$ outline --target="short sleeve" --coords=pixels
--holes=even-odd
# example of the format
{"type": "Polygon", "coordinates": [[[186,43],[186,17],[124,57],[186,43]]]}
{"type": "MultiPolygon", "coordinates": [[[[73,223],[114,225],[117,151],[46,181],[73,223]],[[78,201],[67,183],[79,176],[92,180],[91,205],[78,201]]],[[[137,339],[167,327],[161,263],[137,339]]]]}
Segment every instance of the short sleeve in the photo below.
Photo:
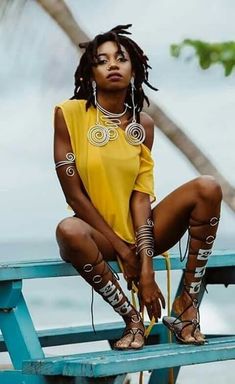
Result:
{"type": "Polygon", "coordinates": [[[140,162],[139,172],[137,178],[136,178],[133,190],[139,191],[150,195],[150,199],[151,203],[155,201],[156,199],[154,192],[154,178],[153,174],[154,162],[152,158],[150,150],[144,145],[142,143],[141,147],[140,162]]]}
{"type": "Polygon", "coordinates": [[[70,140],[73,152],[77,156],[79,152],[77,143],[79,143],[81,139],[80,136],[80,131],[78,128],[78,122],[77,124],[78,119],[82,121],[83,121],[84,111],[84,107],[83,109],[84,104],[83,100],[79,100],[73,99],[75,100],[67,100],[55,106],[55,109],[59,108],[62,110],[67,129],[70,137],[70,140]]]}

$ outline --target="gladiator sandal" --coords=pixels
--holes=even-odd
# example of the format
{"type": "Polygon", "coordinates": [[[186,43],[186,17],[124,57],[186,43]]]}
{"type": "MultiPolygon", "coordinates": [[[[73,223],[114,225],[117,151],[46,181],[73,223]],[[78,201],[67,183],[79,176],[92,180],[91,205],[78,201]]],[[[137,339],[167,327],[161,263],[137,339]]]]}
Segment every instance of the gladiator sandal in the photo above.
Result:
{"type": "Polygon", "coordinates": [[[192,344],[199,345],[205,343],[205,339],[202,335],[201,338],[197,340],[194,337],[195,333],[200,331],[200,322],[199,303],[197,299],[192,297],[189,293],[185,285],[185,291],[190,299],[191,303],[190,301],[189,305],[176,317],[163,316],[163,324],[167,326],[170,331],[172,331],[175,336],[177,341],[181,343],[188,344],[192,344]],[[188,319],[183,320],[182,317],[190,307],[196,308],[196,315],[193,319],[187,320],[188,319]],[[191,337],[187,339],[183,338],[182,334],[184,329],[191,326],[191,337]]]}
{"type": "Polygon", "coordinates": [[[144,324],[139,314],[131,304],[118,283],[116,278],[106,262],[104,260],[100,252],[99,251],[95,260],[89,260],[89,262],[83,263],[80,258],[80,266],[76,265],[75,267],[83,278],[87,281],[98,294],[102,296],[105,301],[110,304],[117,313],[122,317],[126,324],[126,328],[121,339],[114,344],[114,348],[119,349],[141,349],[144,344],[144,324]]]}
{"type": "Polygon", "coordinates": [[[131,349],[142,349],[144,345],[144,327],[140,328],[139,324],[143,324],[142,320],[139,314],[135,313],[137,314],[132,315],[127,324],[127,326],[123,334],[121,339],[114,344],[114,349],[122,350],[131,349]]]}
{"type": "Polygon", "coordinates": [[[175,317],[169,317],[167,316],[163,317],[163,322],[174,334],[177,341],[187,344],[195,344],[199,345],[205,343],[205,337],[200,331],[200,320],[198,296],[200,292],[202,280],[205,273],[208,259],[212,252],[212,246],[216,236],[217,226],[219,222],[219,218],[213,217],[207,222],[199,222],[193,219],[191,221],[189,231],[190,236],[189,241],[189,253],[185,272],[184,273],[184,290],[183,295],[185,296],[186,302],[189,301],[189,304],[182,308],[182,295],[176,298],[173,305],[173,311],[179,316],[175,317]],[[193,319],[187,319],[187,315],[186,313],[192,306],[195,310],[193,319]],[[191,327],[189,338],[183,338],[183,332],[187,327],[191,327]],[[203,228],[208,225],[210,230],[205,236],[203,228]]]}

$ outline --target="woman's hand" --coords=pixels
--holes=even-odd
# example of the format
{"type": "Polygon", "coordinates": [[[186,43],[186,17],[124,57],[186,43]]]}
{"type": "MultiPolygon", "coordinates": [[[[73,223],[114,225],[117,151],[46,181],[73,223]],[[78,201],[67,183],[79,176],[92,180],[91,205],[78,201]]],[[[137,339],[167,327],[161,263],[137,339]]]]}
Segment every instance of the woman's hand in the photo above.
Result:
{"type": "Polygon", "coordinates": [[[120,256],[124,271],[124,276],[127,282],[127,287],[130,291],[132,288],[132,282],[134,282],[136,286],[137,284],[138,286],[140,275],[140,263],[137,255],[136,254],[136,249],[135,245],[129,245],[128,248],[124,254],[123,252],[120,256]]]}
{"type": "Polygon", "coordinates": [[[156,321],[161,318],[161,307],[165,309],[165,300],[163,295],[155,280],[154,279],[154,272],[151,274],[145,275],[141,275],[138,287],[139,291],[139,294],[140,304],[142,308],[145,304],[148,314],[150,321],[154,315],[154,317],[156,321]]]}

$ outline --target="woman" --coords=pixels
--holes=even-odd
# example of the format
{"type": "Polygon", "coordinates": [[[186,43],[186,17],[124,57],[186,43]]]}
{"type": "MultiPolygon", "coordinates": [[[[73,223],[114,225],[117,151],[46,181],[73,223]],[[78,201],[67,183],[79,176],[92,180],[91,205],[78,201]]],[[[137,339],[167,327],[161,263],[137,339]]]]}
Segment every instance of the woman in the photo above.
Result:
{"type": "Polygon", "coordinates": [[[150,151],[153,143],[154,123],[148,115],[142,112],[143,102],[148,100],[142,88],[143,83],[155,90],[148,82],[148,59],[138,45],[126,35],[130,34],[127,30],[131,25],[117,27],[106,33],[98,35],[91,42],[80,45],[85,50],[75,74],[75,87],[74,96],[69,100],[57,106],[55,113],[55,135],[54,146],[56,170],[66,199],[75,214],[59,223],[56,234],[61,256],[66,262],[71,262],[85,280],[122,316],[126,326],[123,336],[114,346],[118,349],[138,349],[144,346],[144,326],[139,312],[132,306],[106,262],[117,257],[121,260],[129,290],[134,282],[138,287],[141,304],[146,306],[150,319],[154,316],[156,320],[161,317],[161,307],[165,308],[165,300],[155,280],[152,265],[152,255],[162,253],[173,246],[188,229],[189,233],[188,259],[184,279],[184,289],[172,306],[177,317],[164,317],[163,322],[176,336],[182,343],[200,344],[204,343],[204,337],[200,330],[197,298],[218,225],[222,195],[220,187],[212,177],[206,176],[200,177],[183,185],[164,199],[151,211],[151,202],[155,199],[153,188],[153,162],[150,151]]]}

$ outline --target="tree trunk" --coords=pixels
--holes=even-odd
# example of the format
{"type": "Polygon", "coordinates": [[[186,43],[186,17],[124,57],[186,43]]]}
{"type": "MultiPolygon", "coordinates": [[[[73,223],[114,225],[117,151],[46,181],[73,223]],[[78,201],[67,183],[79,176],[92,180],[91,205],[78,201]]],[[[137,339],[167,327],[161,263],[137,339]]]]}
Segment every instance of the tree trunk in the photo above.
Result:
{"type": "MultiPolygon", "coordinates": [[[[200,174],[209,174],[215,177],[221,185],[223,192],[223,198],[225,203],[230,207],[233,212],[235,212],[235,189],[223,175],[218,170],[202,151],[198,148],[182,129],[173,122],[159,106],[157,106],[155,102],[151,101],[151,105],[147,110],[147,112],[153,119],[156,125],[163,133],[185,156],[200,174]]],[[[38,2],[46,11],[58,24],[65,32],[72,42],[74,44],[78,47],[79,42],[89,41],[89,38],[83,30],[78,25],[69,9],[63,0],[37,0],[38,2]]]]}
{"type": "Polygon", "coordinates": [[[70,10],[66,4],[64,0],[36,0],[44,9],[57,23],[61,27],[72,42],[78,49],[78,43],[89,41],[89,37],[79,26],[75,20],[70,10]]]}
{"type": "Polygon", "coordinates": [[[208,174],[214,176],[221,185],[223,192],[223,198],[227,205],[235,212],[235,189],[229,182],[218,170],[208,158],[186,134],[183,130],[172,121],[159,106],[156,105],[154,101],[150,100],[150,107],[146,108],[146,112],[153,118],[155,124],[164,134],[185,156],[191,163],[200,174],[208,174]]]}

